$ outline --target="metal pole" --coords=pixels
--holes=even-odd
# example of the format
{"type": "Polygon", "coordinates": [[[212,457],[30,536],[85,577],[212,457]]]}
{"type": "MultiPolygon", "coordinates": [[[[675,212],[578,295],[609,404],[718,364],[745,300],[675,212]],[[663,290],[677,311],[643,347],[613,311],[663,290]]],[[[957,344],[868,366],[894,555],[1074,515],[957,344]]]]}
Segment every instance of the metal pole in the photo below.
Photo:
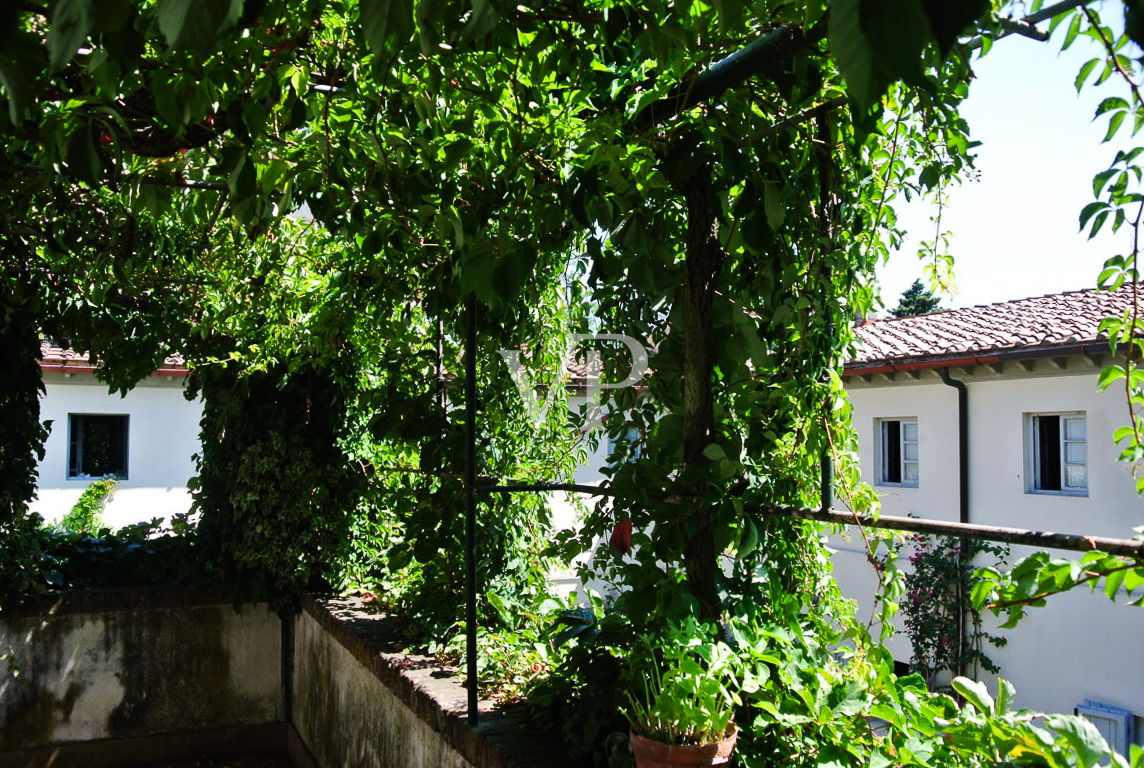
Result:
{"type": "MultiPolygon", "coordinates": [[[[978,540],[997,541],[1034,547],[1084,552],[1097,550],[1144,561],[1144,542],[1138,540],[1042,531],[978,524],[969,524],[924,518],[858,515],[848,511],[799,509],[801,508],[751,505],[748,509],[761,514],[814,520],[843,525],[860,525],[864,527],[903,530],[929,534],[965,537],[978,540]]],[[[622,495],[608,488],[581,484],[549,483],[526,484],[526,483],[483,486],[477,490],[482,493],[548,492],[557,491],[616,497],[622,495]]],[[[668,503],[683,503],[688,497],[681,495],[669,497],[657,497],[656,501],[668,503]]]]}
{"type": "Polygon", "coordinates": [[[465,478],[466,498],[465,545],[466,639],[466,667],[468,702],[468,720],[470,725],[476,726],[479,718],[477,656],[476,563],[476,420],[477,411],[476,390],[476,314],[477,310],[475,293],[469,292],[466,303],[465,385],[466,427],[466,474],[465,478]]]}
{"type": "Polygon", "coordinates": [[[665,97],[647,106],[632,119],[631,126],[638,130],[644,130],[672,118],[690,107],[715,98],[728,89],[739,85],[751,77],[782,65],[826,35],[826,25],[820,23],[806,33],[792,26],[781,26],[769,31],[700,72],[675,86],[665,97]]]}
{"type": "Polygon", "coordinates": [[[1131,540],[995,526],[938,521],[924,518],[911,518],[882,515],[878,517],[831,510],[826,511],[778,507],[756,507],[761,513],[847,525],[859,524],[865,527],[896,529],[938,535],[956,536],[1037,547],[1086,552],[1099,551],[1144,560],[1144,542],[1131,540]]]}

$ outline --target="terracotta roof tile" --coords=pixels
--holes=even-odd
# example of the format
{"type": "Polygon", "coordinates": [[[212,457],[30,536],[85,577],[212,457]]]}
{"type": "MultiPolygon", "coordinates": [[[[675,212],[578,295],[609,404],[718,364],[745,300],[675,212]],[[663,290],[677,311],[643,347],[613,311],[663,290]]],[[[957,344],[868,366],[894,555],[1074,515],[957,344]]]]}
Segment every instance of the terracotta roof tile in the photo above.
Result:
{"type": "MultiPolygon", "coordinates": [[[[41,366],[53,368],[66,367],[80,369],[94,369],[86,352],[78,352],[71,348],[65,348],[48,339],[43,339],[40,343],[41,366]]],[[[185,359],[176,353],[165,357],[161,367],[165,369],[182,369],[186,367],[185,359]]]]}
{"type": "Polygon", "coordinates": [[[1132,305],[1132,285],[1128,284],[1114,291],[1090,289],[937,312],[918,316],[869,321],[856,328],[857,351],[847,365],[848,368],[874,366],[885,363],[958,357],[1013,350],[1051,349],[1059,346],[1103,341],[1106,337],[1099,333],[1100,322],[1110,316],[1120,314],[1132,305]]]}

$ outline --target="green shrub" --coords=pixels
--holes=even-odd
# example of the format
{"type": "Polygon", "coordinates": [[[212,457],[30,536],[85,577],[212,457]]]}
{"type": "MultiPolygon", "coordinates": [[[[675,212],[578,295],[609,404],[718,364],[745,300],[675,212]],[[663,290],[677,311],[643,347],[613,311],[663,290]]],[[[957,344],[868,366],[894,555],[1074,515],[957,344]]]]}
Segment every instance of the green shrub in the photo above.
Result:
{"type": "Polygon", "coordinates": [[[176,516],[168,529],[159,518],[134,524],[113,532],[104,528],[96,535],[70,532],[57,528],[42,528],[38,536],[40,580],[50,590],[165,586],[203,586],[211,583],[211,578],[199,556],[192,531],[187,530],[185,521],[176,516]]]}

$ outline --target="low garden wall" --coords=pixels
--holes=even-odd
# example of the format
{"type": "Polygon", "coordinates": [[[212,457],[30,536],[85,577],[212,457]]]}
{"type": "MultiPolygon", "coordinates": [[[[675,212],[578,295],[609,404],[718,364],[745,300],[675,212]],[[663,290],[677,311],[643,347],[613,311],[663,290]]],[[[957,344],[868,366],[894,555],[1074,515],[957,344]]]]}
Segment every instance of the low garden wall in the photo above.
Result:
{"type": "MultiPolygon", "coordinates": [[[[145,761],[153,757],[143,744],[158,737],[198,735],[190,740],[226,753],[245,743],[275,749],[280,741],[270,729],[258,727],[282,721],[281,652],[281,622],[264,606],[246,606],[240,611],[213,595],[183,590],[67,592],[0,615],[0,654],[9,654],[0,664],[0,766],[49,764],[60,765],[73,745],[84,744],[89,766],[97,753],[111,760],[125,747],[145,761]]],[[[175,743],[155,743],[159,752],[175,751],[175,743]]]]}
{"type": "Polygon", "coordinates": [[[466,697],[462,688],[459,699],[447,679],[430,677],[438,668],[431,660],[381,652],[376,647],[387,645],[384,634],[370,642],[368,632],[354,633],[370,627],[369,616],[348,619],[353,623],[340,624],[326,606],[312,603],[297,617],[294,641],[292,723],[320,766],[438,766],[442,768],[470,768],[475,765],[451,745],[443,732],[461,730],[466,697]]]}
{"type": "Polygon", "coordinates": [[[504,768],[567,765],[557,738],[522,728],[523,713],[482,703],[481,724],[470,729],[465,714],[466,692],[459,675],[429,658],[400,652],[393,623],[354,600],[304,598],[301,612],[285,625],[262,604],[239,609],[211,594],[180,590],[68,592],[0,616],[0,653],[11,657],[0,663],[0,768],[35,766],[149,766],[214,757],[267,753],[288,757],[297,768],[504,768]]]}

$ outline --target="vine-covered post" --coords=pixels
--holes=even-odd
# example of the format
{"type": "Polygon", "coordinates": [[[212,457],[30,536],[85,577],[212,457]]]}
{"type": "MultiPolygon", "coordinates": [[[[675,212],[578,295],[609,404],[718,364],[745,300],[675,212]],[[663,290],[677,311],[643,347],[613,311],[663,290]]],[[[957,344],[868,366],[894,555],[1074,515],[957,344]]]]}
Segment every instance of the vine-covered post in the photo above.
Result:
{"type": "Polygon", "coordinates": [[[717,238],[716,223],[717,202],[714,197],[711,163],[703,163],[698,171],[677,184],[677,189],[687,201],[687,224],[684,297],[683,457],[685,472],[691,471],[697,479],[687,487],[688,495],[697,497],[696,506],[690,511],[684,551],[684,565],[692,593],[699,603],[701,616],[710,619],[719,617],[720,607],[716,584],[717,554],[715,543],[717,508],[706,496],[710,461],[705,452],[715,437],[712,383],[713,365],[710,352],[711,308],[716,279],[722,267],[724,252],[717,238]]]}
{"type": "MultiPolygon", "coordinates": [[[[831,148],[833,143],[829,112],[819,111],[815,117],[817,140],[819,187],[818,234],[822,253],[821,260],[822,300],[821,311],[824,315],[824,341],[823,345],[824,377],[830,376],[825,372],[833,367],[835,329],[833,319],[833,296],[830,268],[826,257],[833,244],[833,210],[835,202],[835,175],[831,148]]],[[[831,508],[834,470],[829,437],[831,414],[833,410],[833,393],[829,393],[823,404],[823,418],[824,440],[820,456],[820,509],[825,512],[831,508]]]]}
{"type": "Polygon", "coordinates": [[[476,417],[477,413],[476,390],[476,365],[477,343],[476,318],[477,310],[475,293],[471,292],[467,295],[465,318],[466,327],[465,358],[466,449],[465,468],[466,511],[465,522],[466,664],[468,707],[468,717],[470,724],[477,725],[479,717],[477,655],[476,554],[476,515],[477,511],[476,492],[476,417]]]}

